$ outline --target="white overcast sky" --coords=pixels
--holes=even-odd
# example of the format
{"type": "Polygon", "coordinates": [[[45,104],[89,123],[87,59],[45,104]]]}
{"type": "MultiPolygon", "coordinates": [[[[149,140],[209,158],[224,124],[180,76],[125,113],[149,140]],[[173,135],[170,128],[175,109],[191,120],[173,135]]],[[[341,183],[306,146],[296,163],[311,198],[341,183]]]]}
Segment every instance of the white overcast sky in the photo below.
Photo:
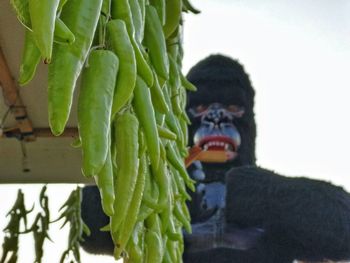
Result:
{"type": "Polygon", "coordinates": [[[255,109],[258,129],[257,148],[258,164],[288,175],[306,175],[311,177],[324,178],[350,187],[349,151],[350,147],[350,123],[348,115],[350,111],[350,73],[350,0],[324,0],[320,1],[306,0],[289,1],[285,0],[247,0],[243,1],[235,0],[220,1],[198,0],[192,2],[202,10],[202,14],[197,16],[186,15],[184,44],[185,48],[184,68],[185,72],[197,61],[212,53],[222,53],[237,59],[244,65],[256,91],[256,104],[255,109]]]}
{"type": "MultiPolygon", "coordinates": [[[[192,65],[210,54],[217,53],[228,55],[239,60],[244,66],[256,90],[256,104],[255,109],[258,129],[257,148],[258,165],[272,169],[283,174],[293,176],[302,175],[329,180],[350,190],[350,168],[349,164],[350,134],[349,114],[350,84],[349,74],[350,64],[350,1],[346,0],[243,0],[192,0],[193,4],[203,12],[198,15],[185,15],[184,41],[185,55],[183,64],[185,74],[192,65]]],[[[10,186],[1,185],[0,189],[1,193],[0,210],[0,229],[4,228],[7,222],[5,215],[14,200],[18,187],[22,187],[27,195],[28,207],[37,197],[41,186],[10,186]]],[[[67,233],[56,229],[50,234],[56,244],[47,244],[45,249],[46,255],[44,262],[59,262],[59,257],[66,244],[67,233]]],[[[73,186],[50,185],[48,190],[51,197],[51,206],[54,212],[68,195],[73,186]]],[[[32,262],[33,254],[31,237],[21,241],[20,263],[32,262]]],[[[96,258],[83,253],[82,263],[113,263],[112,258],[96,258]]]]}

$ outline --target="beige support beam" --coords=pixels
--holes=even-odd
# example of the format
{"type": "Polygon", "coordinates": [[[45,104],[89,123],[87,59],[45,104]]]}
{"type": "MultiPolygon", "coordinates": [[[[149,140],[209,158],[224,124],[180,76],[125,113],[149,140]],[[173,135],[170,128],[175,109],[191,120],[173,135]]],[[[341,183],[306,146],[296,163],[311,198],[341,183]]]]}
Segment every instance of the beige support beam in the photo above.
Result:
{"type": "Polygon", "coordinates": [[[49,128],[35,128],[34,131],[35,136],[38,137],[44,138],[45,136],[46,138],[53,137],[57,137],[55,138],[61,137],[65,137],[65,138],[69,137],[73,138],[78,136],[78,132],[77,128],[71,128],[67,127],[69,128],[65,128],[64,132],[59,136],[58,137],[54,136],[49,128]]]}
{"type": "MultiPolygon", "coordinates": [[[[65,138],[69,137],[74,138],[78,136],[78,133],[77,128],[73,128],[67,127],[64,132],[59,136],[58,137],[54,136],[49,128],[34,128],[33,131],[34,136],[38,138],[49,138],[53,137],[60,138],[65,138]]],[[[3,138],[17,138],[21,135],[21,131],[17,128],[13,128],[15,129],[4,129],[0,135],[0,139],[3,138]]]]}
{"type": "Polygon", "coordinates": [[[26,109],[21,99],[15,82],[12,76],[1,47],[0,48],[0,84],[2,88],[3,94],[6,105],[10,107],[11,112],[14,116],[17,122],[17,126],[22,136],[25,141],[35,141],[35,136],[33,130],[32,123],[28,117],[26,109]]]}

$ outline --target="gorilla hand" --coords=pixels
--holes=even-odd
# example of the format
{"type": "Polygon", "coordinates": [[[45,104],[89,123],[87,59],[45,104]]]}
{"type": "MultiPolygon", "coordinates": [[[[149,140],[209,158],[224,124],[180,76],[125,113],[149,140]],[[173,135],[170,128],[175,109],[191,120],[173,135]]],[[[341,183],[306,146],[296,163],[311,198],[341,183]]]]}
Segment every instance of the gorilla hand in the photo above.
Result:
{"type": "Polygon", "coordinates": [[[226,224],[224,216],[224,209],[218,209],[214,215],[210,219],[203,223],[192,224],[192,234],[188,234],[184,231],[184,236],[186,251],[186,253],[196,253],[210,250],[218,248],[223,248],[241,250],[246,250],[252,248],[263,234],[264,230],[257,228],[249,228],[243,229],[232,226],[226,224]]]}

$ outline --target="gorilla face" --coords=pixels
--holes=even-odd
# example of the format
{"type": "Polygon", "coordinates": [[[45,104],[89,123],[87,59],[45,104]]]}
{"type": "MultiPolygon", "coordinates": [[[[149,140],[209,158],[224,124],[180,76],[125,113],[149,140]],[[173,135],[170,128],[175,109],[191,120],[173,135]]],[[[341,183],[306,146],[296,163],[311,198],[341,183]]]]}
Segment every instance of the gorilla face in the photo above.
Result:
{"type": "Polygon", "coordinates": [[[189,146],[198,146],[204,150],[213,151],[224,151],[231,154],[226,154],[232,158],[223,163],[212,163],[203,161],[203,168],[206,175],[205,182],[219,181],[223,181],[224,175],[227,170],[234,166],[249,165],[255,164],[255,143],[256,129],[253,110],[254,104],[254,90],[251,84],[248,76],[240,63],[227,57],[219,55],[212,55],[201,61],[192,68],[186,77],[197,87],[197,92],[188,92],[188,106],[187,111],[192,123],[189,128],[189,146]]]}
{"type": "MultiPolygon", "coordinates": [[[[243,116],[244,110],[232,105],[227,107],[219,103],[214,103],[206,107],[202,105],[198,107],[189,109],[190,117],[200,119],[200,126],[195,130],[193,138],[193,144],[207,151],[224,151],[237,152],[241,142],[241,135],[233,122],[235,118],[239,118],[243,116]]],[[[231,155],[233,160],[235,155],[231,155]]]]}
{"type": "MultiPolygon", "coordinates": [[[[191,145],[198,147],[212,154],[218,155],[225,151],[226,163],[220,162],[218,157],[211,159],[199,158],[202,167],[198,167],[197,162],[190,166],[188,170],[193,178],[200,182],[207,182],[218,181],[223,178],[228,166],[232,166],[240,157],[239,153],[242,140],[240,133],[237,127],[238,121],[244,116],[244,108],[233,105],[226,105],[219,103],[212,103],[207,106],[202,104],[188,109],[188,114],[192,121],[190,128],[191,141],[191,145]],[[199,171],[204,171],[204,176],[196,176],[199,171]]],[[[217,188],[217,184],[206,185],[204,193],[198,187],[195,194],[191,194],[192,200],[188,205],[192,220],[192,222],[202,222],[209,218],[221,205],[221,200],[225,199],[223,192],[217,188]],[[215,192],[214,197],[208,192],[215,192]]]]}

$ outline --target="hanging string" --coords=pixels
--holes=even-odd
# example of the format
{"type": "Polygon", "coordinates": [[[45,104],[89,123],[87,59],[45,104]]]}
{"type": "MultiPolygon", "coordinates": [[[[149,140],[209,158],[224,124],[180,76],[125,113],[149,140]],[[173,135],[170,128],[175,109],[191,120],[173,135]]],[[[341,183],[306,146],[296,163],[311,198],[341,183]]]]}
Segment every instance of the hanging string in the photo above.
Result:
{"type": "Polygon", "coordinates": [[[20,140],[22,156],[22,171],[25,173],[30,172],[29,163],[27,154],[26,143],[22,140],[20,140]]]}
{"type": "Polygon", "coordinates": [[[8,116],[10,111],[11,111],[11,107],[8,107],[7,111],[6,111],[0,121],[0,129],[4,129],[4,124],[8,116]]]}
{"type": "Polygon", "coordinates": [[[4,127],[6,119],[7,119],[10,112],[15,106],[19,98],[19,91],[17,88],[16,95],[16,100],[12,103],[14,104],[9,105],[6,111],[3,116],[0,120],[0,137],[1,137],[4,130],[4,127]]]}

